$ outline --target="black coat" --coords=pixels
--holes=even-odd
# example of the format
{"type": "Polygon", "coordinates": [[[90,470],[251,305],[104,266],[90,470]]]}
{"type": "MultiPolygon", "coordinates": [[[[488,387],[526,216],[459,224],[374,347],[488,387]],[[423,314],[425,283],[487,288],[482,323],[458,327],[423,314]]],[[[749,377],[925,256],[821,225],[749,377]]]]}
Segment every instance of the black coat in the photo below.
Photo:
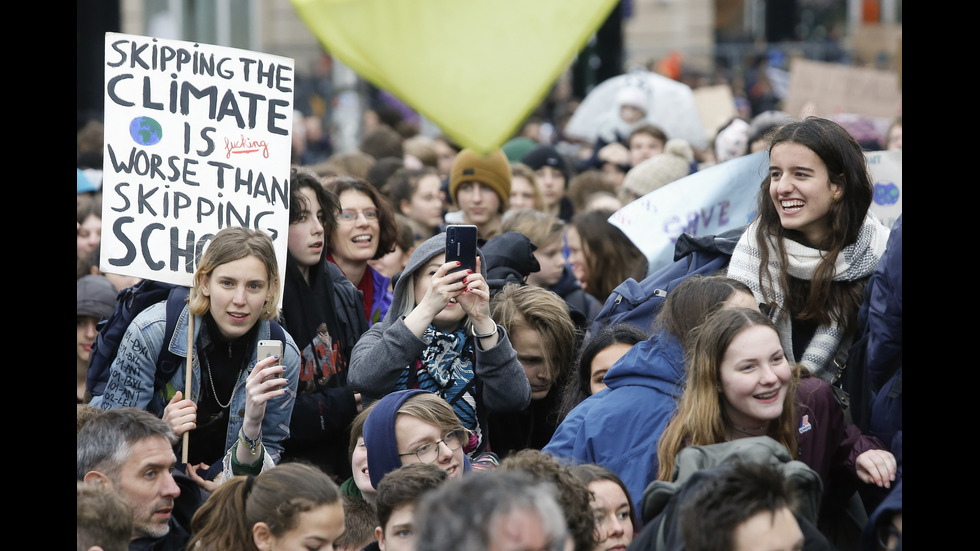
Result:
{"type": "Polygon", "coordinates": [[[351,476],[350,460],[348,456],[349,426],[357,412],[354,394],[347,385],[347,366],[354,344],[369,327],[364,312],[362,295],[336,265],[325,260],[311,273],[310,284],[306,282],[292,258],[288,254],[282,313],[282,325],[293,337],[302,354],[299,389],[290,424],[290,438],[284,442],[283,461],[304,460],[314,463],[340,482],[351,476]]]}
{"type": "Polygon", "coordinates": [[[584,330],[591,326],[596,316],[602,308],[603,304],[595,297],[585,291],[575,277],[570,268],[566,265],[560,280],[554,285],[550,289],[561,297],[568,305],[572,313],[572,317],[578,327],[584,330]]]}

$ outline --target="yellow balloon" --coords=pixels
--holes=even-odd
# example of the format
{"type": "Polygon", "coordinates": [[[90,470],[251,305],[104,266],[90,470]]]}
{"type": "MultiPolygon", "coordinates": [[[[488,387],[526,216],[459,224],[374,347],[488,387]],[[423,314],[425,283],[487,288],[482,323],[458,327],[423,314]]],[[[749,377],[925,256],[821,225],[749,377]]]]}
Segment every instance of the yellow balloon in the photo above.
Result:
{"type": "Polygon", "coordinates": [[[501,146],[548,93],[552,85],[616,5],[618,0],[291,0],[300,17],[330,52],[375,86],[390,92],[435,123],[459,144],[485,153],[501,146]]]}

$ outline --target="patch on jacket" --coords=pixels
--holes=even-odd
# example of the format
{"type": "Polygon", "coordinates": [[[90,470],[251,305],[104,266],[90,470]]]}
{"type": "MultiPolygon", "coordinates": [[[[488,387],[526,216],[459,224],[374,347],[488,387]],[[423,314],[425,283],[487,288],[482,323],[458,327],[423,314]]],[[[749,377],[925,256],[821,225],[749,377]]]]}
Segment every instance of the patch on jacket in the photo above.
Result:
{"type": "Polygon", "coordinates": [[[800,427],[799,428],[799,433],[802,434],[812,429],[812,425],[810,423],[808,419],[809,415],[804,415],[802,418],[800,427]]]}

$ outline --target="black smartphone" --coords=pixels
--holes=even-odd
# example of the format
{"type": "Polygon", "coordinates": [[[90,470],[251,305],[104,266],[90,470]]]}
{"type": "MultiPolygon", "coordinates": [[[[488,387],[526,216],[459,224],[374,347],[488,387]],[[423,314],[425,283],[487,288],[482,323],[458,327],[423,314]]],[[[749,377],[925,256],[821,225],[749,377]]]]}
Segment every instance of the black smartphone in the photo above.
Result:
{"type": "Polygon", "coordinates": [[[459,267],[449,271],[468,270],[476,271],[477,229],[476,225],[449,225],[446,229],[446,252],[445,254],[447,262],[457,261],[461,263],[459,267]]]}

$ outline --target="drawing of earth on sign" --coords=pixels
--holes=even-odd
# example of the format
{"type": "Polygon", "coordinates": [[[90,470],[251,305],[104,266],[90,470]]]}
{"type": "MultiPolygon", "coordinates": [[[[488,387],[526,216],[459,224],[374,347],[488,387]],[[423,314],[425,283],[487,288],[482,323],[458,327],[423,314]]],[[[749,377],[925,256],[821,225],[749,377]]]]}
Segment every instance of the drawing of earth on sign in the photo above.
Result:
{"type": "Polygon", "coordinates": [[[151,146],[156,144],[162,139],[162,129],[160,124],[155,120],[149,117],[141,116],[133,119],[130,124],[130,132],[131,136],[136,143],[143,146],[151,146]]]}
{"type": "Polygon", "coordinates": [[[896,204],[901,192],[894,182],[876,182],[874,186],[874,192],[873,199],[876,204],[885,206],[896,204]]]}

